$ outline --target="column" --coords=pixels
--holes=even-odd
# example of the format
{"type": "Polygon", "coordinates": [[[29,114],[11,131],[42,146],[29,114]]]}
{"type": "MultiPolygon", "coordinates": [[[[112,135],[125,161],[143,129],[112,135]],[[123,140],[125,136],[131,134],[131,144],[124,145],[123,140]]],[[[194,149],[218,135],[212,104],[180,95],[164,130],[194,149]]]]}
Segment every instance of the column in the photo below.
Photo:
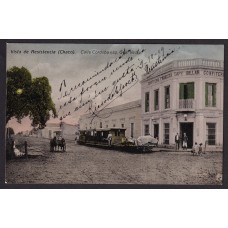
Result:
{"type": "Polygon", "coordinates": [[[206,138],[206,136],[204,122],[204,117],[202,113],[198,113],[195,118],[194,125],[194,129],[193,144],[196,142],[199,144],[199,143],[203,143],[204,145],[206,138]]]}
{"type": "Polygon", "coordinates": [[[163,133],[164,129],[163,122],[162,118],[159,118],[159,143],[162,144],[163,144],[164,140],[163,141],[163,136],[164,134],[163,133]]]}
{"type": "Polygon", "coordinates": [[[196,91],[194,99],[195,101],[195,106],[196,104],[195,108],[197,109],[201,109],[205,107],[204,103],[203,103],[205,96],[205,90],[203,80],[200,76],[199,80],[196,80],[195,83],[196,91]]]}
{"type": "Polygon", "coordinates": [[[175,137],[176,133],[179,133],[180,136],[180,134],[179,129],[177,117],[174,115],[173,114],[171,118],[172,118],[170,129],[171,135],[170,142],[173,144],[175,144],[175,137]]]}
{"type": "Polygon", "coordinates": [[[173,110],[177,109],[178,105],[178,101],[177,103],[179,96],[178,97],[179,93],[179,84],[178,86],[177,81],[176,79],[172,81],[171,89],[170,93],[171,103],[171,109],[173,110]]]}

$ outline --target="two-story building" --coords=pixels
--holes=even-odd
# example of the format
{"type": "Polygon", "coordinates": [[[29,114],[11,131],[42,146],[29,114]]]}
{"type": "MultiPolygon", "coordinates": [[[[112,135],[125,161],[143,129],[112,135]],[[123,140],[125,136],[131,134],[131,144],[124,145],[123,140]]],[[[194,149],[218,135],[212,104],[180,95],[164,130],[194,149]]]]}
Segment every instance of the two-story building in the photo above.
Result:
{"type": "Polygon", "coordinates": [[[142,112],[141,135],[151,135],[158,138],[161,144],[175,144],[175,136],[178,132],[181,138],[185,132],[188,138],[188,147],[192,147],[194,142],[203,143],[207,142],[207,145],[212,146],[223,145],[223,109],[224,65],[223,61],[204,59],[190,59],[188,60],[176,60],[161,66],[149,73],[143,75],[141,82],[142,112]]]}

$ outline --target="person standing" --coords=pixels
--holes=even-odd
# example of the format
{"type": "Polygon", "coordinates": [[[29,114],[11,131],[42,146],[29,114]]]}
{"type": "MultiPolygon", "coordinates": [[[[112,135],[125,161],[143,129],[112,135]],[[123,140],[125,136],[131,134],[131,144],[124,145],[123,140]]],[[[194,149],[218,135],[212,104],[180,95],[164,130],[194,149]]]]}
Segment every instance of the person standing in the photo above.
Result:
{"type": "Polygon", "coordinates": [[[187,133],[184,133],[183,140],[183,149],[187,150],[187,144],[188,138],[186,134],[187,133]]]}
{"type": "Polygon", "coordinates": [[[180,138],[178,132],[175,136],[176,150],[179,150],[179,146],[180,138]]]}
{"type": "Polygon", "coordinates": [[[75,144],[77,144],[78,139],[78,135],[76,135],[75,140],[75,144]]]}
{"type": "Polygon", "coordinates": [[[192,153],[194,157],[194,155],[199,155],[199,148],[197,142],[195,142],[195,144],[192,149],[192,153]]]}
{"type": "Polygon", "coordinates": [[[111,132],[109,132],[108,136],[107,140],[108,138],[108,143],[110,147],[112,143],[112,136],[111,132]]]}
{"type": "Polygon", "coordinates": [[[199,155],[202,155],[203,151],[202,144],[201,142],[199,145],[199,155]]]}

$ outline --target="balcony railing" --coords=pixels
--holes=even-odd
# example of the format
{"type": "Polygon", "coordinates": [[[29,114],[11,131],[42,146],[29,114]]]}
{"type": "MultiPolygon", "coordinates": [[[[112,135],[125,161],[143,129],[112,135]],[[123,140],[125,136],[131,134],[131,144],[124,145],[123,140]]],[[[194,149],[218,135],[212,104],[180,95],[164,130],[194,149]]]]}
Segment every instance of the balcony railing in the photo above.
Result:
{"type": "Polygon", "coordinates": [[[180,99],[179,102],[179,108],[182,109],[194,109],[195,107],[195,100],[193,99],[180,99]]]}

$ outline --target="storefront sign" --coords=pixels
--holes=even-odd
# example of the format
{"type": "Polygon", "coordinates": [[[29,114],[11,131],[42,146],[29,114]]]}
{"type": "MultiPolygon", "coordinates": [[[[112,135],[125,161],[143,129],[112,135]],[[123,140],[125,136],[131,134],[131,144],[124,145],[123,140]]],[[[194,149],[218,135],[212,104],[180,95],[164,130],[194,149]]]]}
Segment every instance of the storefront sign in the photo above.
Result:
{"type": "Polygon", "coordinates": [[[198,75],[213,76],[223,76],[223,72],[219,71],[215,71],[203,70],[196,69],[196,70],[179,71],[173,72],[173,74],[171,73],[160,76],[157,76],[157,77],[153,79],[148,82],[148,85],[154,84],[167,79],[173,76],[174,75],[175,76],[181,77],[182,76],[191,76],[198,75]]]}
{"type": "Polygon", "coordinates": [[[156,78],[148,82],[148,85],[160,82],[161,81],[165,80],[171,77],[172,77],[172,73],[168,73],[170,74],[166,74],[156,78]]]}
{"type": "Polygon", "coordinates": [[[203,73],[204,75],[209,76],[223,76],[223,72],[217,71],[212,71],[204,70],[203,73]]]}

